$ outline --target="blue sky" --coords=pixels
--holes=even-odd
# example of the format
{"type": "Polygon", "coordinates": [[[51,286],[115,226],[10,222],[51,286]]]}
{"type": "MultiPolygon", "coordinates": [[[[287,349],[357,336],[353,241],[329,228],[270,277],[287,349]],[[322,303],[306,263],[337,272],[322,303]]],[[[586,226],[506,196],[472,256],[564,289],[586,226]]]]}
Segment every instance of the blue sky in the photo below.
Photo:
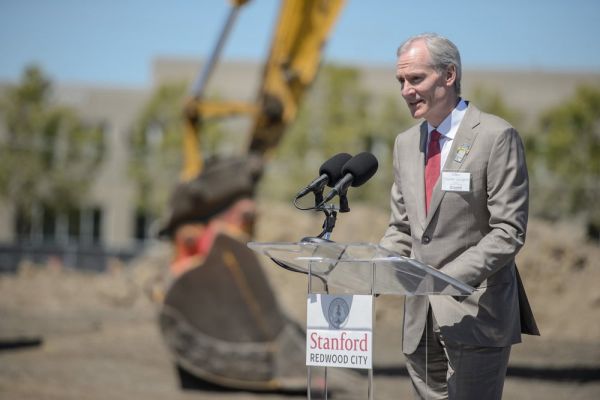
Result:
{"type": "MultiPolygon", "coordinates": [[[[209,54],[230,6],[226,0],[0,0],[0,81],[16,81],[25,65],[32,63],[40,65],[52,79],[63,82],[136,86],[151,85],[151,61],[158,56],[201,58],[209,54]]],[[[437,31],[455,42],[461,51],[465,68],[483,68],[600,71],[600,0],[454,0],[407,1],[403,0],[348,0],[327,45],[325,59],[330,61],[394,66],[396,46],[407,36],[426,31],[437,31]]],[[[252,0],[243,9],[224,52],[224,58],[263,60],[267,53],[278,4],[278,0],[252,0]]]]}

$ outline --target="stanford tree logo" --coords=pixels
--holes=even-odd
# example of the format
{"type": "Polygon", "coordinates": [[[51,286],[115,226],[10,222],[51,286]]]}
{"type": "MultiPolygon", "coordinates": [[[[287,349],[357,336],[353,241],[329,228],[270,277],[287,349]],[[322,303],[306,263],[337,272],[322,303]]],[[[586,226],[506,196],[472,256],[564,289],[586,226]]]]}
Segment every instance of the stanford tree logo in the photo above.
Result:
{"type": "Polygon", "coordinates": [[[349,313],[349,306],[347,302],[342,298],[337,298],[333,299],[329,306],[328,311],[328,321],[333,328],[339,329],[346,321],[348,317],[349,313]]]}

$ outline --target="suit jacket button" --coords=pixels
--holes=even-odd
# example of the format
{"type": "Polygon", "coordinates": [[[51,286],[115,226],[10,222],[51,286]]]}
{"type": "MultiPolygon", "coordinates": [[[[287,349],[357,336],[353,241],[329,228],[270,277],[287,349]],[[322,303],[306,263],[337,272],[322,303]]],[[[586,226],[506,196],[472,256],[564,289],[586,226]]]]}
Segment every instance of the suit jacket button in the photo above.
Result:
{"type": "Polygon", "coordinates": [[[429,236],[425,235],[426,236],[423,236],[422,241],[425,245],[426,244],[430,243],[431,240],[429,236]]]}

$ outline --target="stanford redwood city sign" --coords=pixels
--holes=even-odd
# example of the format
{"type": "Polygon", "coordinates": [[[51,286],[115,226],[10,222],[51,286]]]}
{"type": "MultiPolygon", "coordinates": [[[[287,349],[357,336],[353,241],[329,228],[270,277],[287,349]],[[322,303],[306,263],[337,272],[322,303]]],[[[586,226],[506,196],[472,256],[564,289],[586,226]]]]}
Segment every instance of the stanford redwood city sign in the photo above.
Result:
{"type": "Polygon", "coordinates": [[[343,295],[309,294],[307,298],[307,341],[306,364],[310,366],[319,366],[370,369],[372,368],[372,322],[373,298],[369,295],[343,295]]]}

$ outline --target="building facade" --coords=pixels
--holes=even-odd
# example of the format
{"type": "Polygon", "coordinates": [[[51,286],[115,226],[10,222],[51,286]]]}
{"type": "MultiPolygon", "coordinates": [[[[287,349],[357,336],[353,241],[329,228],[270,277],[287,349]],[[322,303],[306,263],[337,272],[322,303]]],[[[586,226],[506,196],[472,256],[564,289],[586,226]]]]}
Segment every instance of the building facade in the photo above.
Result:
{"type": "MultiPolygon", "coordinates": [[[[123,88],[71,85],[55,82],[54,95],[57,102],[76,109],[84,119],[102,123],[104,127],[106,151],[102,166],[97,175],[87,202],[81,209],[69,214],[57,214],[42,208],[33,211],[33,220],[25,224],[10,204],[0,204],[0,271],[14,271],[21,262],[47,263],[50,259],[69,267],[102,270],[112,259],[127,260],[141,251],[151,238],[153,219],[136,209],[133,185],[128,173],[128,136],[132,126],[156,87],[172,82],[193,82],[200,70],[202,64],[195,60],[164,59],[156,60],[153,67],[153,82],[150,88],[123,88]]],[[[541,112],[573,95],[579,85],[600,85],[600,73],[570,73],[531,71],[464,71],[463,90],[466,97],[477,88],[483,88],[499,95],[513,108],[522,111],[526,124],[532,124],[541,112]]],[[[217,93],[223,98],[252,101],[260,84],[261,65],[249,62],[230,62],[224,64],[215,72],[207,91],[217,93]]],[[[395,82],[393,66],[379,67],[360,67],[363,87],[375,96],[397,96],[400,100],[400,91],[395,82]]]]}

